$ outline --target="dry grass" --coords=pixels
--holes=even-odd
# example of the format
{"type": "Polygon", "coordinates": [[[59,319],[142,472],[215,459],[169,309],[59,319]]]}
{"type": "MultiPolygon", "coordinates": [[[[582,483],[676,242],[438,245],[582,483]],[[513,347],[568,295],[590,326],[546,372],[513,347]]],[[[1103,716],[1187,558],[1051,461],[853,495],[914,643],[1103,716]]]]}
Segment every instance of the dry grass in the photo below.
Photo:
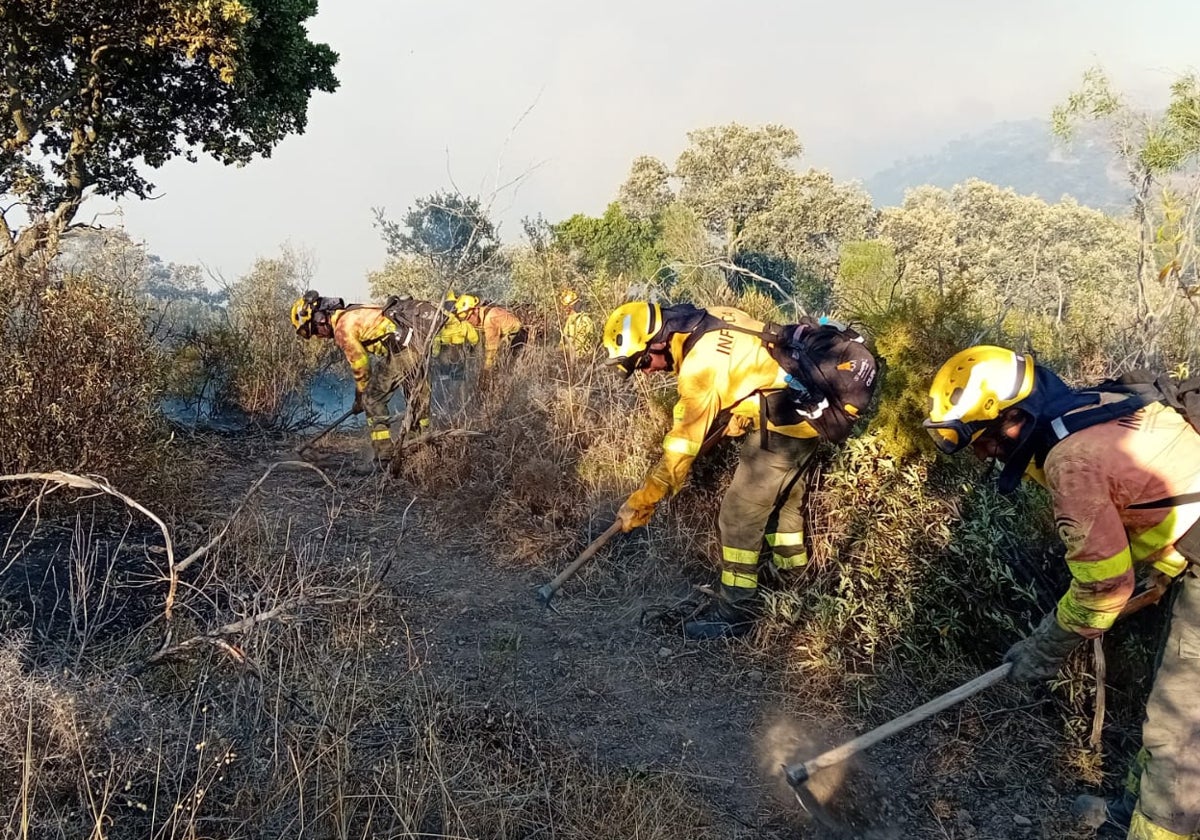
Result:
{"type": "MultiPolygon", "coordinates": [[[[364,517],[398,505],[395,486],[352,499],[331,494],[321,519],[289,495],[326,493],[316,486],[274,489],[271,504],[251,504],[220,545],[182,579],[168,644],[163,624],[131,620],[160,614],[164,592],[146,535],[118,527],[116,543],[84,516],[66,539],[15,540],[21,563],[59,571],[56,604],[36,606],[19,587],[2,592],[0,627],[12,637],[0,653],[0,789],[19,791],[0,819],[14,837],[626,837],[712,837],[712,815],[671,778],[599,768],[551,742],[529,710],[464,700],[428,676],[421,634],[408,631],[405,602],[379,584],[408,534],[357,534],[340,520],[351,505],[364,517]]],[[[782,707],[852,727],[881,722],[976,674],[1038,618],[1061,583],[1043,500],[1031,494],[1009,502],[980,487],[971,469],[896,452],[885,435],[868,434],[826,457],[808,507],[811,564],[767,592],[767,620],[738,652],[777,673],[782,707]]],[[[657,458],[675,394],[669,378],[626,382],[588,365],[569,364],[550,342],[506,362],[469,407],[462,425],[487,433],[480,439],[443,439],[406,455],[401,503],[422,498],[421,547],[443,542],[447,551],[479,549],[502,568],[554,567],[598,533],[657,458]]],[[[1084,662],[1076,663],[1050,699],[1033,703],[1008,689],[966,705],[948,727],[933,723],[895,756],[927,788],[933,821],[953,834],[967,777],[987,788],[1113,777],[1135,742],[1138,704],[1149,664],[1143,634],[1118,639],[1140,664],[1113,678],[1128,689],[1111,698],[1106,763],[1085,745],[1092,697],[1084,662]]],[[[612,548],[604,568],[683,568],[696,583],[713,580],[717,552],[716,513],[737,454],[725,445],[697,464],[689,488],[660,509],[653,528],[612,548]]],[[[620,608],[626,593],[605,569],[597,609],[620,608]]],[[[172,528],[179,542],[203,546],[217,526],[187,532],[177,509],[172,528]]]]}
{"type": "MultiPolygon", "coordinates": [[[[404,603],[379,584],[395,551],[362,541],[340,524],[344,502],[332,494],[324,521],[288,516],[289,492],[322,492],[314,482],[307,490],[282,485],[269,507],[251,502],[221,543],[184,577],[172,622],[173,645],[163,654],[161,621],[143,625],[108,622],[110,601],[94,600],[41,623],[36,637],[18,632],[24,614],[11,613],[0,655],[0,789],[13,792],[0,812],[3,836],[27,837],[427,837],[694,838],[711,836],[712,817],[669,778],[600,770],[550,742],[525,712],[492,704],[466,702],[430,681],[422,667],[427,651],[406,626],[404,603]]],[[[76,566],[69,555],[96,556],[98,531],[85,527],[74,544],[37,540],[49,523],[25,521],[10,545],[23,547],[23,571],[76,566]]],[[[119,570],[139,552],[126,551],[86,582],[88,593],[146,585],[119,570]]]]}

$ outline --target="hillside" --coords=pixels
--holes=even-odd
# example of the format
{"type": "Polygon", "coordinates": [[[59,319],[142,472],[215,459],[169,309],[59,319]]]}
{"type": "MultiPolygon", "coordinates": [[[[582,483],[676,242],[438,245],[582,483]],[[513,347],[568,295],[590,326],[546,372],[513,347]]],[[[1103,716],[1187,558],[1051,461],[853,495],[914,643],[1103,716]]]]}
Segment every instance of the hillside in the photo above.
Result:
{"type": "Polygon", "coordinates": [[[1067,148],[1051,135],[1048,123],[1039,119],[998,123],[982,132],[961,137],[948,143],[935,153],[898,161],[867,179],[865,185],[878,207],[900,205],[907,189],[925,184],[949,188],[970,178],[977,178],[1027,194],[1035,194],[1049,201],[1056,201],[1064,195],[1071,195],[1083,204],[1110,212],[1121,212],[1127,204],[1129,191],[1118,168],[1113,165],[1111,152],[1102,137],[1081,135],[1067,148]]]}

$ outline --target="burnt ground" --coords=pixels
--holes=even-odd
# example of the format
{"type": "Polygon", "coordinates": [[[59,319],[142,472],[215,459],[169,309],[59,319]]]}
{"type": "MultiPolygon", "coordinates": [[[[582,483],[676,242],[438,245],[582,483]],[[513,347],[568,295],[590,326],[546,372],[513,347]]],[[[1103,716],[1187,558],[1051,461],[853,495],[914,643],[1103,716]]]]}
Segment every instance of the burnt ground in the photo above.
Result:
{"type": "MultiPolygon", "coordinates": [[[[335,537],[328,542],[390,560],[386,581],[423,653],[425,673],[466,701],[515,710],[537,722],[540,735],[599,767],[673,777],[711,810],[717,835],[733,838],[977,838],[1088,837],[1069,830],[1068,803],[1078,789],[1043,772],[1047,757],[1033,752],[1032,730],[1053,734],[1053,722],[1038,701],[1002,686],[912,729],[844,766],[823,772],[809,784],[826,811],[818,820],[806,813],[781,781],[780,763],[813,756],[932,697],[928,683],[892,670],[885,678],[869,674],[838,692],[788,664],[787,650],[806,644],[802,624],[766,645],[760,640],[695,644],[683,638],[677,624],[642,623],[643,609],[676,601],[696,583],[677,568],[655,567],[640,558],[639,547],[655,530],[618,538],[555,599],[554,610],[543,609],[534,593],[572,557],[531,557],[520,567],[498,563],[493,542],[481,524],[432,503],[406,482],[356,473],[368,460],[361,434],[336,434],[323,441],[313,457],[337,487],[331,491],[313,471],[276,471],[255,501],[261,511],[324,522],[335,509],[335,537]]],[[[295,457],[285,441],[231,442],[202,481],[210,527],[226,517],[244,492],[270,463],[295,457]]],[[[945,691],[975,674],[944,674],[939,689],[945,691]]]]}

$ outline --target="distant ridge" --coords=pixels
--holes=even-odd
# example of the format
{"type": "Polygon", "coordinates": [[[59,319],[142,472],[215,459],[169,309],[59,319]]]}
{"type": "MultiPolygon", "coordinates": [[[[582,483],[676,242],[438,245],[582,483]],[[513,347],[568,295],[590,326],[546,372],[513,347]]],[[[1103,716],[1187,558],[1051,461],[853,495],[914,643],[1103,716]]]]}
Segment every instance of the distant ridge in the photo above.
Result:
{"type": "Polygon", "coordinates": [[[964,136],[948,143],[937,153],[898,161],[866,180],[865,186],[879,207],[900,205],[907,189],[926,184],[947,189],[970,178],[976,178],[1055,202],[1065,195],[1073,196],[1079,203],[1116,214],[1126,212],[1131,193],[1107,143],[1097,134],[1081,134],[1068,146],[1063,146],[1051,133],[1047,121],[1025,120],[999,123],[981,132],[964,136]]]}

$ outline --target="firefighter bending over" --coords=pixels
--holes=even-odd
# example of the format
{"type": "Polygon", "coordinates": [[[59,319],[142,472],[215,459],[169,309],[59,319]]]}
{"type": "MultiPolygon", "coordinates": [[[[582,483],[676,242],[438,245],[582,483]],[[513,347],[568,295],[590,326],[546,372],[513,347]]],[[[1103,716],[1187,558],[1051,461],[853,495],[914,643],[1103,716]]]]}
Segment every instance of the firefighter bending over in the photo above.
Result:
{"type": "Polygon", "coordinates": [[[354,304],[347,306],[341,298],[321,297],[316,291],[308,291],[292,305],[290,316],[298,335],[304,338],[332,338],[343,353],[351,369],[356,389],[353,409],[355,413],[366,412],[369,435],[374,455],[381,466],[388,466],[396,454],[390,432],[388,400],[399,387],[404,389],[410,431],[428,426],[429,392],[424,361],[429,332],[441,325],[443,318],[433,304],[398,297],[390,298],[384,306],[354,304]]]}
{"type": "MultiPolygon", "coordinates": [[[[606,363],[624,374],[670,372],[677,374],[678,393],[673,426],[663,440],[663,454],[640,488],[631,494],[617,513],[623,532],[648,524],[660,500],[681,490],[694,459],[722,436],[739,436],[753,429],[741,445],[737,469],[721,504],[719,519],[722,549],[719,597],[702,615],[685,623],[684,632],[689,638],[708,639],[741,635],[749,630],[758,612],[758,567],[765,540],[774,568],[785,571],[806,565],[803,505],[806,491],[802,470],[817,448],[825,422],[837,413],[844,421],[833,439],[847,433],[862,407],[807,391],[800,393],[763,338],[764,324],[735,308],[717,307],[706,310],[687,304],[664,307],[643,300],[620,305],[607,319],[602,340],[608,356],[606,363]]],[[[875,365],[865,350],[832,377],[857,375],[869,390],[874,385],[875,365]]],[[[804,331],[802,325],[782,329],[804,331]]]]}
{"type": "Polygon", "coordinates": [[[1107,827],[1135,840],[1185,840],[1200,828],[1200,590],[1200,437],[1184,416],[1163,402],[1164,391],[1155,386],[1108,382],[1090,389],[1070,389],[1060,378],[1028,356],[995,346],[974,346],[955,355],[936,374],[930,392],[932,409],[924,424],[941,452],[953,453],[970,447],[978,458],[1001,460],[1000,490],[1012,491],[1024,474],[1048,488],[1072,580],[1055,611],[1047,615],[1033,633],[1012,647],[1005,658],[1012,663],[1011,680],[1026,682],[1051,680],[1075,644],[1109,630],[1135,589],[1135,567],[1150,566],[1149,575],[1175,580],[1168,637],[1147,703],[1141,755],[1124,796],[1106,804],[1107,827]]]}

